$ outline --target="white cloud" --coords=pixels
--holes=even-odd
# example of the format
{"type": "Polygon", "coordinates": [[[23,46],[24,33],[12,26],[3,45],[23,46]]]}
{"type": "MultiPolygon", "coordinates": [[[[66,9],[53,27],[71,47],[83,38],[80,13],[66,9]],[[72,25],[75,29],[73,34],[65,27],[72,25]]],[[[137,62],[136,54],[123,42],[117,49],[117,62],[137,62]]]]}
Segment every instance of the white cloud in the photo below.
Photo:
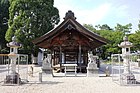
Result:
{"type": "Polygon", "coordinates": [[[78,9],[78,8],[77,6],[73,6],[72,4],[72,0],[71,2],[68,0],[69,1],[65,0],[60,0],[62,1],[58,0],[60,1],[55,0],[55,5],[53,6],[56,6],[59,10],[61,21],[63,21],[64,16],[65,18],[65,14],[68,10],[72,10],[75,14],[75,17],[78,19],[76,20],[82,24],[84,23],[91,24],[95,24],[100,22],[109,12],[111,8],[111,4],[109,3],[105,3],[100,5],[95,8],[90,9],[86,10],[88,9],[78,9]]]}
{"type": "MultiPolygon", "coordinates": [[[[137,23],[139,18],[138,13],[139,12],[135,12],[136,8],[132,7],[132,2],[120,2],[120,0],[116,1],[117,0],[104,0],[101,2],[100,0],[95,3],[93,0],[60,0],[54,0],[54,6],[56,6],[59,10],[59,12],[61,20],[60,24],[62,22],[64,17],[65,17],[65,13],[69,10],[71,10],[75,13],[75,17],[76,17],[78,22],[82,24],[84,23],[89,24],[95,25],[107,23],[106,24],[113,27],[117,24],[116,23],[124,24],[124,25],[128,23],[132,23],[133,24],[133,28],[137,28],[137,23]],[[137,17],[136,15],[137,13],[137,17]],[[107,3],[104,3],[105,2],[107,3]]],[[[139,5],[137,4],[135,5],[137,5],[136,7],[139,5]]]]}
{"type": "MultiPolygon", "coordinates": [[[[88,10],[83,10],[79,11],[78,16],[79,17],[78,20],[83,23],[94,24],[98,23],[99,22],[105,18],[105,17],[109,12],[111,8],[111,4],[107,3],[106,3],[104,4],[103,4],[94,9],[88,10]]],[[[78,12],[77,10],[76,14],[78,12]]]]}

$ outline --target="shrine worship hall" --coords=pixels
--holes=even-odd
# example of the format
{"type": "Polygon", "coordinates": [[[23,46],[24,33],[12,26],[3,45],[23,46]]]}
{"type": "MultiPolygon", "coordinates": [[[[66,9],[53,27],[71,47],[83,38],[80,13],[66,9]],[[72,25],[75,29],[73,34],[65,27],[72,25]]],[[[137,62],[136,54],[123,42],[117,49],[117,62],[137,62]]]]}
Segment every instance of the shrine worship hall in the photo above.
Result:
{"type": "Polygon", "coordinates": [[[73,12],[69,10],[66,14],[64,18],[64,21],[56,27],[56,28],[52,30],[40,37],[35,39],[33,42],[33,43],[41,48],[47,49],[51,51],[51,56],[52,54],[51,61],[51,67],[55,70],[64,71],[64,64],[76,64],[77,66],[77,71],[82,72],[86,72],[86,68],[88,63],[88,55],[89,51],[92,51],[101,46],[107,43],[107,41],[106,39],[91,31],[82,26],[81,24],[76,21],[76,17],[75,17],[73,12]]]}

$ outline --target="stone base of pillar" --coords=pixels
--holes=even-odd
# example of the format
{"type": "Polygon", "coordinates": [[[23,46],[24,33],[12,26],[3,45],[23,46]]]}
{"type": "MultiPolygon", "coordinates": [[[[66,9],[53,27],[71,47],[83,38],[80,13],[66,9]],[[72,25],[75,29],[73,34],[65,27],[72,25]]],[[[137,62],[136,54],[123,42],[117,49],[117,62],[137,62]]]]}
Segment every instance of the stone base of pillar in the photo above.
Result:
{"type": "Polygon", "coordinates": [[[98,77],[99,76],[98,71],[100,69],[88,69],[87,67],[87,77],[98,77]]]}
{"type": "Polygon", "coordinates": [[[43,69],[42,67],[42,72],[44,72],[48,74],[51,74],[52,73],[52,69],[43,69]]]}
{"type": "Polygon", "coordinates": [[[21,83],[21,79],[18,73],[13,74],[7,75],[4,81],[4,84],[20,84],[21,83]]]}
{"type": "Polygon", "coordinates": [[[122,75],[121,73],[120,80],[121,85],[136,84],[136,81],[135,76],[131,73],[123,73],[122,75]]]}
{"type": "Polygon", "coordinates": [[[52,73],[53,75],[52,70],[53,69],[43,69],[42,67],[42,73],[44,73],[48,75],[46,76],[53,77],[52,73]]]}

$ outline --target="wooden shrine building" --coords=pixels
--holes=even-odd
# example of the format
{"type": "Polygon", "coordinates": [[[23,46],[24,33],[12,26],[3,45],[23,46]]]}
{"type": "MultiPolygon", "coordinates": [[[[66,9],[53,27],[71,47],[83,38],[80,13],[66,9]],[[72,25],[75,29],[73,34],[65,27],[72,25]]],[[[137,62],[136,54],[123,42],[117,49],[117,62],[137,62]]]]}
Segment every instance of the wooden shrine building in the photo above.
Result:
{"type": "Polygon", "coordinates": [[[93,32],[88,30],[89,29],[84,28],[81,24],[77,22],[73,12],[72,11],[68,11],[65,16],[64,21],[58,26],[54,29],[50,31],[44,35],[34,40],[33,43],[38,46],[42,48],[48,49],[52,51],[52,67],[60,67],[61,71],[63,68],[63,64],[67,64],[72,63],[70,64],[74,63],[77,64],[79,69],[81,70],[85,70],[88,63],[88,52],[95,49],[96,48],[100,47],[102,45],[106,44],[107,40],[93,32]]]}

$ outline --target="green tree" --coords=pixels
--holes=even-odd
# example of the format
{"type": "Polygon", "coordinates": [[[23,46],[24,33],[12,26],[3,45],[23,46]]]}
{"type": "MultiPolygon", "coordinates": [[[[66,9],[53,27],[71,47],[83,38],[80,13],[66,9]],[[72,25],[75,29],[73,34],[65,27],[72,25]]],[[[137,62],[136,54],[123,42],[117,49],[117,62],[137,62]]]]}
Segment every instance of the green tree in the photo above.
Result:
{"type": "Polygon", "coordinates": [[[101,36],[102,36],[108,40],[108,43],[106,45],[102,46],[103,52],[102,56],[104,56],[104,58],[105,58],[111,54],[118,53],[120,53],[121,50],[119,49],[118,45],[122,40],[123,36],[123,32],[111,30],[99,30],[101,36]]]}
{"type": "Polygon", "coordinates": [[[129,37],[130,42],[134,43],[133,44],[133,47],[131,49],[132,51],[136,51],[139,50],[140,52],[140,22],[139,20],[138,29],[139,30],[135,31],[135,33],[130,34],[129,37]]]}
{"type": "Polygon", "coordinates": [[[7,0],[1,0],[0,3],[0,52],[3,52],[1,53],[6,52],[6,44],[5,35],[8,28],[8,24],[9,14],[9,9],[8,11],[9,7],[9,1],[7,0]]]}
{"type": "Polygon", "coordinates": [[[130,33],[132,28],[132,24],[130,23],[125,25],[117,24],[116,28],[115,26],[115,31],[120,31],[124,33],[124,35],[129,34],[130,33]]]}
{"type": "Polygon", "coordinates": [[[91,31],[95,31],[96,29],[92,26],[94,25],[88,24],[83,24],[84,27],[87,28],[91,31]]]}
{"type": "Polygon", "coordinates": [[[101,30],[112,30],[112,28],[106,24],[101,25],[99,24],[95,26],[97,28],[101,30]]]}
{"type": "Polygon", "coordinates": [[[49,31],[54,28],[54,27],[60,20],[59,16],[59,12],[57,8],[53,6],[54,4],[54,0],[10,0],[9,17],[10,17],[8,21],[9,27],[9,28],[6,33],[6,37],[5,35],[7,41],[11,41],[12,36],[16,36],[18,41],[22,43],[23,45],[24,50],[28,50],[31,54],[32,52],[35,57],[36,57],[38,53],[39,49],[37,46],[33,45],[33,43],[31,41],[38,37],[42,36],[43,35],[49,31]]]}
{"type": "Polygon", "coordinates": [[[104,58],[108,58],[106,57],[110,56],[110,54],[115,53],[120,53],[121,50],[119,49],[118,45],[122,40],[124,34],[123,31],[118,31],[117,29],[117,31],[112,29],[107,25],[101,25],[103,26],[98,25],[98,28],[100,28],[100,30],[92,30],[92,27],[94,26],[85,26],[86,28],[100,35],[108,40],[108,43],[105,45],[99,48],[99,49],[101,52],[101,57],[104,58]]]}
{"type": "Polygon", "coordinates": [[[132,46],[131,51],[135,51],[140,50],[140,31],[139,30],[134,33],[130,35],[129,35],[128,39],[129,37],[129,41],[133,43],[133,48],[132,46]]]}

